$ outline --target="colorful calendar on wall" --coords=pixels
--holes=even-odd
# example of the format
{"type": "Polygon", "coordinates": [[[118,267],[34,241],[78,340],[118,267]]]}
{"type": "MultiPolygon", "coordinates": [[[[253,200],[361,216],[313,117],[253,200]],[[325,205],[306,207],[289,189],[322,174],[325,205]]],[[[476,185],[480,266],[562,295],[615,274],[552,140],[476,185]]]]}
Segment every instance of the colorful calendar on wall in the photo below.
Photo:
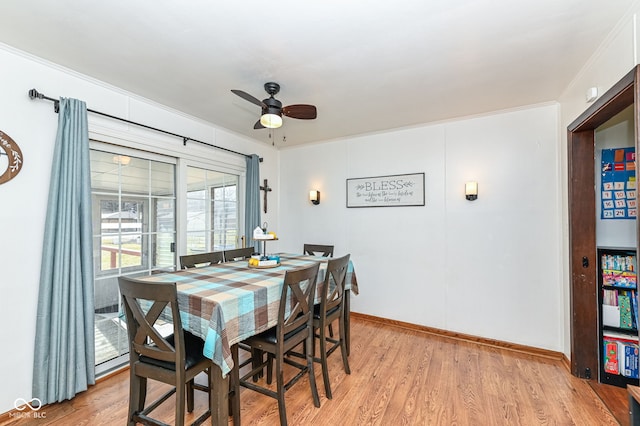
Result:
{"type": "Polygon", "coordinates": [[[602,149],[601,174],[601,219],[635,219],[637,215],[636,184],[635,165],[635,148],[602,149]]]}

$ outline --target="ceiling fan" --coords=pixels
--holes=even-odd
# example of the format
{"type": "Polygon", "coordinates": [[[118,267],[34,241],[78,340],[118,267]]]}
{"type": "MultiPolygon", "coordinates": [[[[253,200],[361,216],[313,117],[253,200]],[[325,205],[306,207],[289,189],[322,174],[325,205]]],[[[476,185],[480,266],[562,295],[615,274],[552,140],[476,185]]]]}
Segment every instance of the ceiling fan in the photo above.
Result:
{"type": "Polygon", "coordinates": [[[281,102],[273,97],[280,91],[280,84],[273,82],[268,82],[263,86],[270,97],[261,101],[249,94],[241,90],[231,89],[233,93],[248,101],[261,107],[262,109],[262,114],[260,118],[254,125],[254,129],[271,128],[279,128],[282,124],[282,116],[299,119],[315,119],[317,116],[317,110],[314,105],[302,104],[296,104],[283,107],[281,102]]]}

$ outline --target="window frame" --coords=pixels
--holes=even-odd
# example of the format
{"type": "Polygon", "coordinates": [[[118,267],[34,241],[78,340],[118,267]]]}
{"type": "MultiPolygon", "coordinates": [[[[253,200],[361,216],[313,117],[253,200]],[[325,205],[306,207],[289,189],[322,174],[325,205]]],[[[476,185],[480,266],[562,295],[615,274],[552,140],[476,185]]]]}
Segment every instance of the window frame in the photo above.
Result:
{"type": "Polygon", "coordinates": [[[90,121],[89,128],[90,149],[96,149],[112,151],[117,150],[120,155],[132,155],[159,161],[171,161],[176,163],[176,256],[185,253],[187,248],[186,237],[186,217],[187,207],[186,196],[180,196],[187,193],[187,166],[195,167],[233,174],[238,176],[237,188],[238,206],[238,233],[240,238],[244,235],[245,211],[246,171],[246,159],[240,155],[226,152],[198,144],[189,144],[185,145],[175,137],[167,136],[148,130],[140,129],[135,133],[130,133],[94,126],[90,121]],[[144,153],[144,157],[139,154],[144,153]]]}

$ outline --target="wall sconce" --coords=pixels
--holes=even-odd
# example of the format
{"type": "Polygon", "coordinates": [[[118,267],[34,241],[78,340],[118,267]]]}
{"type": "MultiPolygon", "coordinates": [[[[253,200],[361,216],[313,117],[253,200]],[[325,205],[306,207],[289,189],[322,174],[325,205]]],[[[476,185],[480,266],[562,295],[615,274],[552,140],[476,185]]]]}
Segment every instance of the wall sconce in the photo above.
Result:
{"type": "Polygon", "coordinates": [[[478,186],[477,182],[473,181],[470,181],[465,183],[465,198],[470,201],[476,200],[478,196],[478,186]]]}
{"type": "Polygon", "coordinates": [[[321,204],[320,203],[320,191],[316,190],[311,190],[309,193],[309,200],[315,205],[321,204]]]}

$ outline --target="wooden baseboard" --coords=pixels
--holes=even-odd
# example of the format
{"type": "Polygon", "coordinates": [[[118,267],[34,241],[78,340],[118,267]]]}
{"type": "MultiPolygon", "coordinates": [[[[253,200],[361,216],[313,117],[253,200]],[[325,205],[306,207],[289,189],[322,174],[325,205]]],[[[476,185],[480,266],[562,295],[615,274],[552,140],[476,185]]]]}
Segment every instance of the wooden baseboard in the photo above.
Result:
{"type": "Polygon", "coordinates": [[[567,358],[565,354],[562,354],[562,362],[565,367],[570,374],[572,374],[571,363],[569,359],[570,358],[567,358]]]}
{"type": "Polygon", "coordinates": [[[350,312],[351,316],[362,320],[384,324],[412,330],[447,338],[459,340],[518,352],[540,357],[562,361],[566,366],[570,366],[570,362],[563,353],[514,343],[491,339],[430,327],[394,320],[354,312],[350,312]]]}
{"type": "MultiPolygon", "coordinates": [[[[4,413],[0,413],[0,425],[8,424],[11,421],[13,421],[23,413],[19,411],[14,409],[4,413]]],[[[129,364],[127,364],[96,378],[96,384],[97,384],[111,377],[125,372],[129,370],[129,364]]],[[[91,386],[89,386],[86,392],[91,390],[91,386]]]]}
{"type": "Polygon", "coordinates": [[[16,413],[18,411],[14,409],[4,413],[0,414],[0,425],[8,424],[11,419],[12,421],[12,413],[16,413]]]}
{"type": "MultiPolygon", "coordinates": [[[[23,416],[27,415],[31,416],[31,412],[23,412],[16,409],[11,410],[0,414],[0,425],[8,425],[20,420],[23,416]]],[[[32,420],[37,421],[37,418],[32,420]]],[[[47,419],[42,419],[45,420],[47,419]]]]}
{"type": "Polygon", "coordinates": [[[128,363],[126,364],[121,366],[104,374],[103,374],[96,378],[96,384],[107,379],[111,377],[122,373],[129,370],[129,365],[128,363]]]}

